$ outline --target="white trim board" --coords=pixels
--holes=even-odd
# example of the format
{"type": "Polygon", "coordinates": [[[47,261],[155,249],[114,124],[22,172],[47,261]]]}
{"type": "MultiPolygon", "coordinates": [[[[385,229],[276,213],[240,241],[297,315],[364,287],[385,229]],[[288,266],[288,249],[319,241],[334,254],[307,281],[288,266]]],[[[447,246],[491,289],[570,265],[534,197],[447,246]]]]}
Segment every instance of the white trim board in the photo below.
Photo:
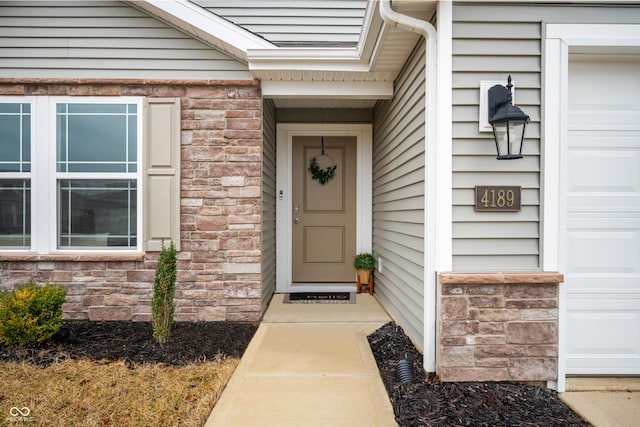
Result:
{"type": "MultiPolygon", "coordinates": [[[[565,207],[561,195],[561,186],[567,184],[566,167],[562,167],[562,161],[566,158],[568,111],[568,79],[569,55],[571,51],[579,48],[581,53],[587,53],[591,47],[595,53],[601,47],[640,47],[640,25],[624,24],[546,24],[545,29],[543,64],[543,103],[544,107],[543,118],[543,187],[542,250],[543,256],[542,265],[544,271],[562,271],[565,264],[561,250],[563,243],[561,239],[561,231],[564,227],[563,220],[565,207]]],[[[559,339],[558,380],[548,385],[560,392],[565,392],[567,323],[566,312],[566,289],[561,285],[559,296],[559,339]]]]}
{"type": "Polygon", "coordinates": [[[393,96],[393,82],[348,82],[344,81],[338,82],[312,81],[262,81],[262,91],[263,97],[270,98],[290,98],[305,99],[309,98],[318,99],[388,99],[393,96]]]}
{"type": "Polygon", "coordinates": [[[296,285],[292,284],[292,275],[291,271],[292,259],[292,181],[291,183],[293,137],[309,135],[338,136],[355,136],[357,141],[357,174],[356,233],[356,252],[371,252],[372,246],[372,125],[321,123],[317,124],[277,124],[276,208],[276,293],[296,291],[354,291],[356,284],[336,284],[332,286],[322,285],[321,289],[312,284],[296,285]]]}
{"type": "Polygon", "coordinates": [[[129,0],[125,1],[133,7],[138,9],[174,26],[197,39],[217,47],[246,63],[247,59],[247,51],[250,49],[275,47],[272,43],[188,1],[182,0],[175,1],[157,0],[146,0],[142,1],[129,0]]]}

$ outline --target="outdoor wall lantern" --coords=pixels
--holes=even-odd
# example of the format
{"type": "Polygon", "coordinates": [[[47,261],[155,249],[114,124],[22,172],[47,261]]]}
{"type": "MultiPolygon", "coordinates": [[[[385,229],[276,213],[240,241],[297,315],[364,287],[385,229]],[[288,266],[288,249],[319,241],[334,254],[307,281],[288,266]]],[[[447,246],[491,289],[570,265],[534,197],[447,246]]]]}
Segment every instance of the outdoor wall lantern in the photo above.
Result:
{"type": "Polygon", "coordinates": [[[495,85],[489,89],[488,98],[488,120],[492,127],[497,151],[497,160],[506,160],[522,158],[522,150],[526,126],[531,118],[519,108],[512,104],[512,94],[511,89],[513,86],[509,74],[506,87],[501,85],[495,85]]]}

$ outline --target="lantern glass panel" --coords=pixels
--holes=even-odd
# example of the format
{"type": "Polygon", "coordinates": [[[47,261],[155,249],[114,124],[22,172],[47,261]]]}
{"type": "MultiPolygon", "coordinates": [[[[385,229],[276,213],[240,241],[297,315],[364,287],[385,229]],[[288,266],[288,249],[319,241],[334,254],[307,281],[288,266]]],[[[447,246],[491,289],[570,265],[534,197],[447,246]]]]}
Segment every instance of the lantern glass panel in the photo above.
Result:
{"type": "Polygon", "coordinates": [[[522,144],[525,126],[526,122],[522,120],[508,120],[505,122],[493,123],[494,135],[499,158],[517,158],[521,157],[522,144]]]}

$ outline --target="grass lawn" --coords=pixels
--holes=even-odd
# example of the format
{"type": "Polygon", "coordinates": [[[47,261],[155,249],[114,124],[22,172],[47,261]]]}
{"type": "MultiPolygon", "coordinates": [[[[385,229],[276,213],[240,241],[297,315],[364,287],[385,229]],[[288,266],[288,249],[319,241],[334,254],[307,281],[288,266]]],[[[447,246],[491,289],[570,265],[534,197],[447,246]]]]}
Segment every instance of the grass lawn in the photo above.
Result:
{"type": "Polygon", "coordinates": [[[51,427],[64,426],[203,426],[239,361],[235,358],[224,358],[216,361],[182,366],[170,366],[162,364],[133,365],[125,362],[108,362],[80,360],[70,360],[55,363],[45,369],[24,363],[0,362],[0,425],[39,425],[51,427]],[[12,408],[28,408],[31,412],[25,418],[12,408]]]}

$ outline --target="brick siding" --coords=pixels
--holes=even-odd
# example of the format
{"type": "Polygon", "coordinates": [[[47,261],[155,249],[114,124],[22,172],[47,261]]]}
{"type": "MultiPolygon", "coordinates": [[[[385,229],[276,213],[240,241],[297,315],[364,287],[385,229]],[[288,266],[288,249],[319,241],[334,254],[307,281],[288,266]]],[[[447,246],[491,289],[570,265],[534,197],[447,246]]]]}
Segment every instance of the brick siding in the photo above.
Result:
{"type": "MultiPolygon", "coordinates": [[[[117,81],[69,80],[32,80],[0,79],[0,95],[57,96],[133,96],[181,98],[181,250],[178,254],[178,271],[175,298],[175,321],[259,320],[261,314],[261,284],[260,265],[262,104],[259,83],[255,81],[158,81],[136,80],[117,81]]],[[[40,283],[48,281],[62,285],[67,291],[67,299],[63,307],[66,319],[149,321],[151,317],[151,304],[154,274],[159,253],[149,252],[143,255],[14,254],[0,253],[0,289],[11,289],[17,284],[33,279],[40,283]]]]}
{"type": "Polygon", "coordinates": [[[443,381],[545,381],[557,379],[558,337],[558,287],[563,277],[558,274],[451,274],[439,275],[440,297],[440,306],[438,374],[443,381]]]}

